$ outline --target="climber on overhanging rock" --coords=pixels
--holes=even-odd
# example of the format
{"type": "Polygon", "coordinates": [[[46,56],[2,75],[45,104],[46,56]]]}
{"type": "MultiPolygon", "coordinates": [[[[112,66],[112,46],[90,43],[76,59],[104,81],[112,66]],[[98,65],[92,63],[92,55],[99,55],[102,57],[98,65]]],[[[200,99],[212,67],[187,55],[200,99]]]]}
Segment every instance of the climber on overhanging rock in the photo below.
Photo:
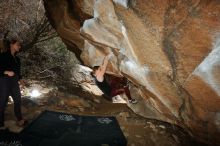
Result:
{"type": "Polygon", "coordinates": [[[109,60],[113,55],[112,51],[111,53],[110,53],[106,56],[105,57],[101,66],[94,66],[93,68],[92,75],[95,79],[95,81],[97,85],[104,94],[106,96],[111,98],[117,95],[119,95],[125,93],[127,97],[129,102],[133,104],[137,103],[136,99],[132,99],[130,93],[128,85],[124,86],[118,86],[120,83],[121,85],[124,80],[117,80],[113,79],[108,82],[107,81],[105,75],[106,70],[109,60]]]}

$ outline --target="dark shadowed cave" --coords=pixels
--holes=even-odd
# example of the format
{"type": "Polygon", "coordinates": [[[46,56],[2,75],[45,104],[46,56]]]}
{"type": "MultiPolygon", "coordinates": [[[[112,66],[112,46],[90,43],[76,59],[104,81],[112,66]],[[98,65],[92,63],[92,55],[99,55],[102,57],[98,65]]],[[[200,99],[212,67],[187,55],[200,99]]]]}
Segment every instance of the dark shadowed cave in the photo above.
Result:
{"type": "MultiPolygon", "coordinates": [[[[5,52],[7,40],[18,39],[22,44],[22,50],[18,55],[21,60],[21,71],[25,86],[21,87],[22,101],[22,112],[24,117],[29,123],[26,128],[17,126],[13,110],[13,100],[9,97],[5,114],[5,126],[8,130],[0,130],[0,146],[29,145],[25,142],[37,138],[24,133],[31,127],[45,111],[61,112],[66,114],[64,118],[78,119],[70,114],[80,116],[106,116],[115,117],[123,134],[128,146],[171,146],[220,145],[220,76],[220,4],[219,0],[106,0],[6,0],[0,0],[0,52],[5,52]],[[91,68],[101,64],[104,56],[111,52],[113,56],[109,62],[106,73],[109,78],[127,78],[132,97],[139,102],[135,104],[129,103],[125,95],[116,96],[109,102],[96,85],[91,74],[91,68]]],[[[75,134],[79,131],[80,123],[92,123],[88,119],[83,122],[79,117],[75,132],[64,128],[67,124],[60,128],[62,132],[55,138],[48,139],[51,133],[46,135],[45,129],[52,125],[59,130],[53,122],[45,124],[46,120],[40,124],[47,126],[42,128],[41,139],[31,145],[42,146],[50,145],[65,146],[77,146],[77,141],[85,141],[80,145],[96,146],[117,146],[110,143],[94,144],[88,140],[101,141],[102,136],[95,136],[97,127],[93,126],[89,132],[94,133],[94,137],[85,134],[79,137],[75,134]],[[65,135],[68,130],[70,135],[65,135]]],[[[107,137],[111,142],[111,136],[107,137]]]]}

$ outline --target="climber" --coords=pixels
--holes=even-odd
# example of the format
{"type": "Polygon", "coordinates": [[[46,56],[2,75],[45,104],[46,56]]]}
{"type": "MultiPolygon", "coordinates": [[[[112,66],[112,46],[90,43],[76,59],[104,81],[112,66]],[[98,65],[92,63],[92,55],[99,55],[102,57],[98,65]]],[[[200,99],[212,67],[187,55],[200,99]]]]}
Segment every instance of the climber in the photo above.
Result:
{"type": "Polygon", "coordinates": [[[16,55],[20,50],[21,46],[20,42],[17,40],[11,40],[13,41],[9,42],[7,48],[9,49],[5,52],[0,54],[0,130],[2,130],[6,129],[4,126],[4,114],[8,99],[9,95],[13,98],[14,104],[14,112],[17,119],[17,125],[21,127],[25,125],[28,122],[23,119],[21,111],[21,96],[19,84],[24,84],[22,80],[21,81],[20,68],[20,60],[16,55]]]}
{"type": "Polygon", "coordinates": [[[109,60],[113,55],[113,53],[109,53],[111,54],[106,55],[101,66],[94,66],[93,68],[92,75],[95,79],[95,81],[97,85],[104,94],[106,96],[112,99],[112,97],[125,93],[127,97],[129,102],[133,104],[137,103],[137,101],[136,99],[132,99],[130,93],[128,85],[122,84],[125,80],[119,80],[119,78],[117,79],[112,79],[108,82],[106,79],[105,74],[106,70],[109,60]]]}

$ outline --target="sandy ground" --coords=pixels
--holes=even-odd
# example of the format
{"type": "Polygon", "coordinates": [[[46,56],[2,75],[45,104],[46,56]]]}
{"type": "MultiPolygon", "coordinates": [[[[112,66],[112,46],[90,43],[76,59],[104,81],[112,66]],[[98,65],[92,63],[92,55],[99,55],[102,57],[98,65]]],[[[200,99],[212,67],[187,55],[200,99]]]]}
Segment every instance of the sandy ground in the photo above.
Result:
{"type": "MultiPolygon", "coordinates": [[[[108,101],[101,97],[96,97],[91,95],[87,93],[82,93],[78,96],[62,93],[57,94],[51,94],[46,97],[38,98],[23,97],[22,102],[22,109],[24,117],[30,122],[34,120],[41,112],[45,110],[58,111],[75,114],[83,115],[114,116],[116,117],[123,132],[128,142],[128,146],[188,146],[203,145],[194,141],[184,130],[179,127],[163,122],[150,119],[147,119],[137,115],[128,108],[127,104],[112,103],[108,101]]],[[[15,121],[13,110],[13,105],[12,103],[7,106],[6,114],[6,118],[5,125],[11,130],[9,131],[18,132],[23,129],[17,127],[15,121]]]]}

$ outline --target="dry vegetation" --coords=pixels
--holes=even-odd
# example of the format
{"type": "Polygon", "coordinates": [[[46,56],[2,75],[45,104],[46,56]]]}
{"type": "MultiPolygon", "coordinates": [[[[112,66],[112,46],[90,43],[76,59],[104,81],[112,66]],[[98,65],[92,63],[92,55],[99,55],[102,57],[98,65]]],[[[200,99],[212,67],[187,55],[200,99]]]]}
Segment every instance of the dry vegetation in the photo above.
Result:
{"type": "Polygon", "coordinates": [[[56,32],[54,30],[49,23],[45,14],[44,8],[41,0],[33,0],[26,2],[28,1],[22,0],[10,0],[6,1],[1,1],[0,4],[0,32],[4,34],[5,34],[6,39],[10,39],[15,38],[21,40],[23,43],[25,51],[27,49],[28,49],[32,48],[35,44],[48,40],[57,36],[56,32]]]}

